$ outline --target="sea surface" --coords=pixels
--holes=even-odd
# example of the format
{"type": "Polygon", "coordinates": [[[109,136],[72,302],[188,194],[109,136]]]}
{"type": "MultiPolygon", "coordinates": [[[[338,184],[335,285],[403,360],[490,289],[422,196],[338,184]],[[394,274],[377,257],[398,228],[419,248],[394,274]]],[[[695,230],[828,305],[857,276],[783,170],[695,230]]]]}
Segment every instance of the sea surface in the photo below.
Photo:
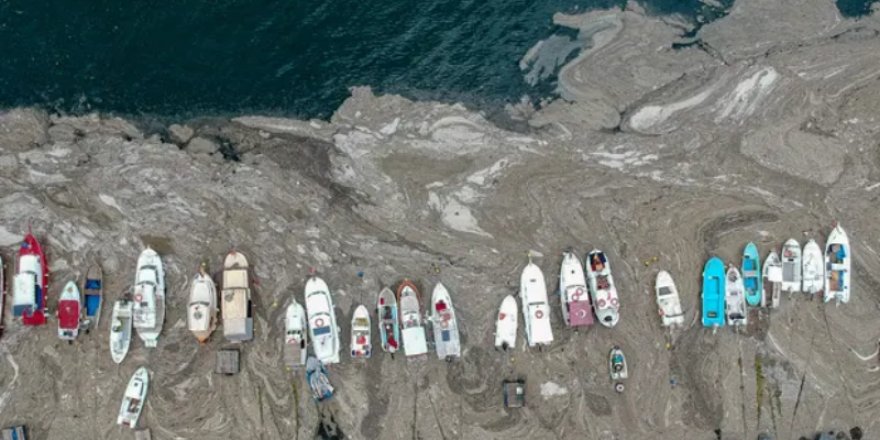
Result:
{"type": "MultiPolygon", "coordinates": [[[[36,104],[58,112],[79,113],[95,110],[125,115],[145,115],[175,117],[218,116],[251,113],[327,118],[348,95],[350,86],[369,85],[379,92],[399,93],[412,98],[463,102],[474,107],[496,109],[509,102],[553,96],[555,75],[543,75],[538,82],[527,81],[518,63],[527,50],[543,38],[576,40],[576,32],[552,25],[552,14],[559,11],[579,11],[625,5],[622,0],[361,0],[261,0],[117,1],[88,0],[0,1],[0,108],[36,104]]],[[[718,0],[713,7],[698,0],[646,0],[641,3],[652,14],[678,14],[698,26],[725,15],[734,0],[718,0]]],[[[865,14],[871,6],[863,0],[838,0],[842,11],[852,15],[865,14]]],[[[563,54],[557,65],[576,55],[574,51],[563,54]]]]}

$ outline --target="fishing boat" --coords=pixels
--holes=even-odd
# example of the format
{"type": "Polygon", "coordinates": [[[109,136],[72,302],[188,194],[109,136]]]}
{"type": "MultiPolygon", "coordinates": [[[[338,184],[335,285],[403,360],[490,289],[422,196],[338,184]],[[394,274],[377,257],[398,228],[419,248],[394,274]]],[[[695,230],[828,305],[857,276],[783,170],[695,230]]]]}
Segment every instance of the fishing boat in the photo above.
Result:
{"type": "Polygon", "coordinates": [[[242,253],[232,250],[226,255],[224,262],[221,310],[223,322],[224,337],[230,342],[237,343],[253,340],[253,310],[249,277],[249,264],[247,259],[242,253]]]}
{"type": "Polygon", "coordinates": [[[496,321],[495,342],[495,347],[504,350],[513,349],[516,345],[516,341],[518,325],[517,321],[518,309],[517,303],[515,299],[512,295],[507,295],[502,302],[500,306],[496,321]]]}
{"type": "Polygon", "coordinates": [[[618,293],[612,276],[610,264],[605,253],[595,249],[588,254],[586,265],[590,291],[597,318],[602,325],[610,328],[615,326],[619,319],[619,302],[618,293]]]}
{"type": "Polygon", "coordinates": [[[761,297],[763,292],[760,260],[758,250],[755,244],[751,242],[744,248],[741,273],[743,285],[745,290],[745,300],[749,306],[760,306],[762,299],[761,297]]]}
{"type": "Polygon", "coordinates": [[[425,328],[421,313],[420,300],[420,294],[414,283],[407,279],[405,279],[398,288],[397,293],[400,310],[402,335],[405,355],[408,357],[421,356],[427,354],[427,345],[425,328]]]}
{"type": "Polygon", "coordinates": [[[553,341],[553,335],[550,320],[550,311],[547,296],[545,280],[539,267],[533,263],[530,256],[529,261],[522,271],[520,285],[520,296],[522,303],[526,340],[529,347],[542,346],[549,346],[553,341]]]}
{"type": "Polygon", "coordinates": [[[847,234],[839,224],[836,224],[829,236],[827,241],[825,255],[825,265],[824,302],[828,302],[835,298],[838,303],[848,303],[851,291],[851,267],[852,253],[847,234]]]}
{"type": "Polygon", "coordinates": [[[215,283],[207,271],[206,265],[202,264],[198,274],[194,277],[191,288],[189,300],[187,308],[187,318],[188,328],[200,343],[206,342],[217,326],[217,293],[215,283]]]}
{"type": "Polygon", "coordinates": [[[763,293],[761,306],[764,307],[778,308],[780,303],[783,279],[783,270],[782,263],[778,255],[775,251],[771,251],[764,262],[762,274],[762,283],[763,293]]]}
{"type": "Polygon", "coordinates": [[[386,353],[393,354],[399,350],[400,332],[397,300],[393,292],[388,287],[384,287],[379,293],[378,297],[377,306],[378,326],[382,348],[386,353]]]}
{"type": "Polygon", "coordinates": [[[0,257],[0,337],[2,337],[4,330],[5,307],[6,293],[5,272],[5,268],[4,263],[2,257],[0,257]]]}
{"type": "Polygon", "coordinates": [[[655,294],[662,325],[665,327],[680,326],[684,326],[684,314],[681,306],[679,294],[676,286],[671,275],[666,271],[660,271],[657,275],[655,281],[655,294]]]}
{"type": "Polygon", "coordinates": [[[165,311],[165,277],[164,268],[160,256],[148,246],[140,255],[138,259],[134,288],[133,305],[133,326],[146,347],[153,348],[157,346],[159,337],[163,327],[165,311]]]}
{"type": "Polygon", "coordinates": [[[307,359],[306,370],[306,376],[313,398],[319,402],[332,398],[334,393],[334,389],[329,380],[328,373],[323,363],[317,357],[311,356],[307,359]]]}
{"type": "Polygon", "coordinates": [[[352,317],[351,326],[351,342],[350,346],[351,352],[352,359],[367,359],[371,357],[371,325],[369,313],[367,309],[364,305],[359,305],[355,310],[352,317]]]}
{"type": "Polygon", "coordinates": [[[783,274],[782,291],[789,293],[798,292],[801,290],[802,254],[800,244],[794,239],[789,239],[783,244],[781,255],[783,274]]]}
{"type": "Polygon", "coordinates": [[[609,353],[609,371],[611,379],[614,384],[614,390],[620,393],[624,391],[624,386],[621,381],[628,379],[628,368],[625,356],[621,348],[615,345],[609,353]]]}
{"type": "Polygon", "coordinates": [[[451,300],[450,294],[443,284],[438,282],[433,291],[429,318],[432,324],[433,333],[436,352],[439,359],[449,361],[461,357],[461,349],[457,318],[456,313],[451,300]]]}
{"type": "Polygon", "coordinates": [[[305,309],[297,301],[293,300],[293,302],[287,307],[285,315],[285,327],[284,352],[285,364],[295,367],[299,367],[305,365],[307,356],[307,322],[305,309]]]}
{"type": "Polygon", "coordinates": [[[144,367],[139,367],[132,376],[125,391],[117,420],[118,425],[126,426],[132,429],[136,428],[138,420],[142,412],[149,387],[149,371],[144,367]]]}
{"type": "Polygon", "coordinates": [[[725,326],[725,275],[724,264],[718,257],[712,257],[707,262],[704,268],[702,279],[702,323],[704,327],[718,328],[725,326]]]}
{"type": "Polygon", "coordinates": [[[725,307],[727,320],[727,324],[731,326],[743,326],[747,325],[748,318],[747,301],[745,297],[745,290],[743,278],[736,267],[731,266],[726,273],[725,298],[725,307]]]}
{"type": "Polygon", "coordinates": [[[132,331],[133,309],[133,304],[126,295],[123,298],[114,302],[111,318],[110,335],[110,345],[111,357],[116,364],[121,363],[124,359],[129,351],[132,331]]]}
{"type": "Polygon", "coordinates": [[[83,306],[85,310],[85,314],[83,322],[83,326],[87,333],[92,329],[97,329],[99,324],[101,313],[103,297],[102,298],[103,281],[102,268],[96,264],[90,267],[87,271],[83,287],[83,306]]]}
{"type": "Polygon", "coordinates": [[[590,326],[594,322],[591,302],[583,267],[577,255],[571,251],[564,251],[560,272],[559,290],[562,313],[566,325],[573,328],[590,326]]]}
{"type": "Polygon", "coordinates": [[[57,308],[58,328],[58,337],[63,340],[71,341],[75,340],[78,335],[80,323],[81,303],[80,292],[75,282],[69,281],[65,286],[60,294],[57,308]]]}
{"type": "Polygon", "coordinates": [[[815,240],[810,239],[803,249],[802,260],[802,287],[801,291],[809,295],[814,295],[820,293],[824,289],[825,279],[825,259],[820,247],[815,240]]]}
{"type": "Polygon", "coordinates": [[[306,283],[305,288],[306,309],[309,325],[309,338],[312,344],[314,354],[322,364],[332,364],[339,363],[340,359],[339,351],[340,347],[339,328],[337,324],[333,301],[327,284],[320,278],[313,274],[306,283]]]}
{"type": "Polygon", "coordinates": [[[44,252],[33,234],[29,231],[20,246],[17,262],[16,272],[13,282],[13,316],[21,319],[22,324],[28,326],[34,326],[45,325],[46,319],[49,270],[44,252]]]}

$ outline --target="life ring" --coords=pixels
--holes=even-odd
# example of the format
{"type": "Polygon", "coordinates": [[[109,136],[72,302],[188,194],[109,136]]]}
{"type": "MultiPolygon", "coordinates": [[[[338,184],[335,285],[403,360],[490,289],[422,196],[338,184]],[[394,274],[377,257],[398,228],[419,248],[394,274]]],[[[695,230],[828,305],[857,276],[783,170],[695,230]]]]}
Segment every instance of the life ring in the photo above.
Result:
{"type": "Polygon", "coordinates": [[[572,297],[576,301],[580,299],[580,298],[583,294],[583,289],[581,288],[577,288],[574,293],[572,297]]]}
{"type": "Polygon", "coordinates": [[[604,308],[605,306],[605,301],[604,299],[600,299],[599,298],[598,303],[599,308],[604,308]]]}
{"type": "Polygon", "coordinates": [[[586,310],[582,309],[580,310],[578,310],[577,314],[579,318],[585,318],[587,313],[586,310]]]}
{"type": "Polygon", "coordinates": [[[314,325],[317,327],[322,327],[324,324],[324,322],[322,318],[316,318],[315,322],[314,320],[314,325]]]}
{"type": "Polygon", "coordinates": [[[535,313],[535,317],[539,319],[541,319],[544,315],[542,311],[543,310],[537,310],[535,313]]]}
{"type": "Polygon", "coordinates": [[[448,321],[446,320],[442,320],[441,323],[441,328],[445,328],[444,329],[448,327],[448,321]]]}
{"type": "Polygon", "coordinates": [[[143,298],[141,294],[139,293],[137,294],[135,294],[134,298],[136,303],[137,301],[138,303],[142,302],[143,298]]]}
{"type": "Polygon", "coordinates": [[[610,301],[611,305],[615,307],[617,307],[619,302],[617,298],[611,298],[610,301]]]}

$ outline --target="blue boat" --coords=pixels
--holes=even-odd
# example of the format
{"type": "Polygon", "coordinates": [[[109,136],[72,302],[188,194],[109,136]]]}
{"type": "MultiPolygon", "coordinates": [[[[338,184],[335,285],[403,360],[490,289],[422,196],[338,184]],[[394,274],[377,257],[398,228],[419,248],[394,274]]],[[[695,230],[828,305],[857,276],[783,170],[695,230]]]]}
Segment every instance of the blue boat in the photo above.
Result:
{"type": "Polygon", "coordinates": [[[762,283],[760,259],[757,247],[754,243],[750,242],[746,246],[743,253],[742,267],[741,268],[745,291],[745,297],[749,306],[759,306],[761,302],[762,292],[762,283]]]}
{"type": "Polygon", "coordinates": [[[306,377],[314,399],[319,402],[329,399],[334,395],[334,388],[330,383],[327,371],[323,363],[313,356],[309,356],[306,365],[306,377]]]}
{"type": "Polygon", "coordinates": [[[712,257],[707,262],[704,268],[703,276],[702,299],[702,323],[704,327],[723,327],[725,323],[724,307],[725,303],[725,269],[724,264],[718,257],[712,257]]]}

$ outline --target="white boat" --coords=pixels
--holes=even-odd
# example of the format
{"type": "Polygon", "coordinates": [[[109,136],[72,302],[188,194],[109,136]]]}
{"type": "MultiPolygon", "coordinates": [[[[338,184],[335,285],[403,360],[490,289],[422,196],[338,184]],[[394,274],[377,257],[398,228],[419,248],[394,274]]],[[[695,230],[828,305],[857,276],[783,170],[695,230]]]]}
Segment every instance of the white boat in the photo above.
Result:
{"type": "Polygon", "coordinates": [[[200,343],[206,342],[215,329],[217,324],[217,293],[215,283],[203,265],[198,273],[193,280],[189,299],[187,315],[188,328],[194,335],[200,343]]]}
{"type": "Polygon", "coordinates": [[[147,348],[157,347],[159,336],[163,327],[165,312],[165,275],[163,265],[160,257],[155,251],[148,247],[140,255],[138,259],[134,286],[133,307],[133,326],[147,348]]]}
{"type": "Polygon", "coordinates": [[[405,355],[408,357],[423,356],[427,353],[427,343],[425,325],[421,312],[420,299],[420,295],[418,290],[414,283],[407,279],[405,279],[398,288],[397,294],[400,311],[401,325],[401,330],[405,355]]]}
{"type": "Polygon", "coordinates": [[[253,309],[249,278],[249,264],[247,258],[241,253],[234,250],[228,253],[224,260],[221,310],[223,322],[223,330],[224,336],[229,342],[238,343],[253,340],[253,309]]]}
{"type": "Polygon", "coordinates": [[[518,311],[518,307],[515,298],[511,295],[507,295],[501,303],[496,321],[495,340],[495,347],[503,350],[512,349],[516,347],[516,341],[518,325],[517,319],[518,311]]]}
{"type": "Polygon", "coordinates": [[[824,257],[820,247],[813,239],[810,239],[803,249],[802,260],[802,292],[810,295],[814,295],[819,293],[823,290],[825,282],[824,265],[824,257]]]}
{"type": "Polygon", "coordinates": [[[620,393],[624,391],[624,386],[621,381],[628,379],[628,365],[624,354],[621,348],[615,345],[609,353],[609,372],[612,382],[614,382],[614,390],[620,393]]]}
{"type": "Polygon", "coordinates": [[[149,371],[144,367],[140,367],[135,372],[131,378],[125,391],[117,420],[117,424],[128,427],[132,429],[136,428],[138,420],[142,412],[149,387],[149,371]]]}
{"type": "Polygon", "coordinates": [[[333,301],[327,284],[320,278],[316,276],[311,276],[306,283],[304,295],[306,300],[306,308],[309,326],[309,338],[312,344],[314,354],[322,364],[330,364],[339,363],[340,359],[339,351],[340,347],[339,329],[336,319],[333,301]]]}
{"type": "Polygon", "coordinates": [[[763,281],[762,285],[763,289],[762,301],[761,306],[764,307],[778,308],[780,303],[783,280],[783,267],[778,255],[775,251],[771,251],[764,261],[762,272],[763,281]]]}
{"type": "Polygon", "coordinates": [[[782,287],[782,291],[788,293],[799,292],[801,288],[802,254],[800,244],[794,239],[788,239],[782,247],[781,257],[783,274],[782,287]]]}
{"type": "Polygon", "coordinates": [[[371,322],[369,313],[367,309],[364,305],[359,305],[355,310],[352,316],[351,327],[351,344],[350,342],[351,356],[354,359],[367,359],[371,357],[372,350],[371,341],[371,322]]]}
{"type": "Polygon", "coordinates": [[[58,321],[58,335],[61,340],[74,341],[78,334],[80,325],[81,309],[81,299],[80,292],[75,282],[69,281],[64,287],[59,297],[57,310],[56,313],[58,321]]]}
{"type": "Polygon", "coordinates": [[[450,294],[443,284],[438,282],[433,291],[429,318],[432,324],[436,352],[439,359],[444,360],[450,360],[461,357],[461,350],[457,319],[456,313],[451,300],[450,294]]]}
{"type": "Polygon", "coordinates": [[[545,281],[542,272],[538,266],[531,262],[531,257],[521,273],[520,291],[526,338],[529,347],[542,346],[549,346],[553,340],[553,335],[550,320],[550,312],[545,281]]]}
{"type": "Polygon", "coordinates": [[[571,251],[564,251],[560,271],[559,292],[563,318],[567,326],[572,327],[591,326],[594,321],[590,297],[582,264],[576,254],[571,251]]]}
{"type": "Polygon", "coordinates": [[[850,246],[847,234],[841,226],[837,224],[830,234],[827,241],[825,255],[825,265],[824,302],[828,302],[835,298],[840,303],[848,303],[851,291],[851,272],[852,250],[850,246]]]}
{"type": "Polygon", "coordinates": [[[110,350],[113,361],[118,364],[122,362],[126,356],[129,350],[131,338],[132,326],[133,304],[126,296],[121,299],[114,302],[111,318],[110,335],[110,350]]]}
{"type": "Polygon", "coordinates": [[[677,326],[684,326],[684,317],[677,288],[670,274],[666,271],[660,271],[657,275],[655,281],[655,293],[662,324],[664,327],[677,326]]]}
{"type": "Polygon", "coordinates": [[[597,318],[602,325],[610,328],[615,326],[619,320],[619,307],[620,307],[618,295],[611,271],[610,264],[605,253],[595,249],[588,254],[586,265],[589,286],[597,318]]]}
{"type": "Polygon", "coordinates": [[[307,322],[305,309],[297,301],[293,300],[293,302],[287,307],[285,315],[285,341],[284,352],[285,364],[295,367],[304,366],[307,359],[307,322]]]}
{"type": "Polygon", "coordinates": [[[725,298],[725,307],[727,324],[731,326],[743,326],[747,325],[748,317],[747,303],[745,297],[745,290],[742,276],[736,267],[731,266],[726,273],[725,298]]]}

